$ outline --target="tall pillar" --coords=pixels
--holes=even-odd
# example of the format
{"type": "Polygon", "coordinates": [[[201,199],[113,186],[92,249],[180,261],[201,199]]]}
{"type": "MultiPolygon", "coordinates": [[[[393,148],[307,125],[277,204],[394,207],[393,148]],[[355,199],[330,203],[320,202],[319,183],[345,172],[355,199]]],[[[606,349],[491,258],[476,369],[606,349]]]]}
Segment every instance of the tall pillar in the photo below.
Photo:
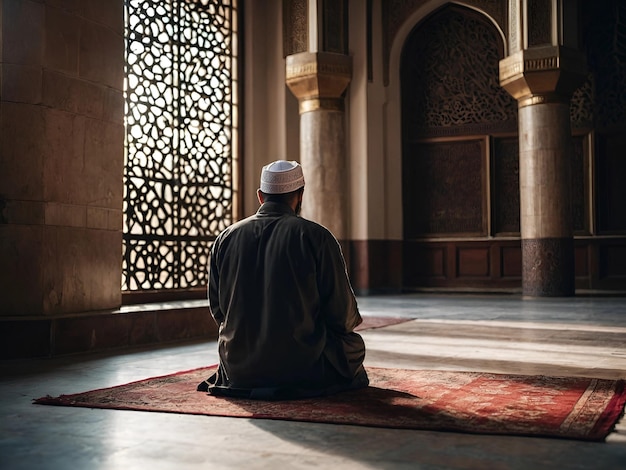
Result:
{"type": "Polygon", "coordinates": [[[300,157],[306,181],[302,210],[303,216],[324,225],[340,240],[345,240],[348,234],[346,209],[348,192],[346,173],[346,143],[344,121],[344,92],[352,78],[352,61],[348,53],[348,0],[336,0],[329,2],[317,0],[283,0],[283,28],[286,62],[286,83],[299,102],[300,126],[300,157]]]}
{"type": "MultiPolygon", "coordinates": [[[[0,128],[0,289],[3,295],[0,304],[0,320],[10,317],[61,316],[69,313],[102,310],[120,307],[121,301],[121,276],[123,165],[124,152],[123,97],[124,43],[123,2],[45,2],[30,0],[0,1],[0,128]]],[[[50,341],[47,332],[42,340],[50,341]]],[[[30,338],[22,338],[25,344],[30,342],[30,338]]]]}
{"type": "Polygon", "coordinates": [[[509,45],[511,54],[500,62],[500,84],[518,101],[520,206],[522,261],[522,289],[525,296],[572,296],[575,290],[574,255],[570,184],[571,163],[573,152],[569,108],[571,96],[586,77],[586,65],[582,53],[575,48],[573,30],[576,11],[568,10],[576,2],[514,0],[509,3],[510,17],[509,45]]]}
{"type": "Polygon", "coordinates": [[[318,52],[316,53],[305,52],[287,56],[286,83],[299,101],[300,123],[300,157],[305,173],[306,186],[304,194],[302,212],[303,216],[320,223],[330,229],[337,238],[343,239],[347,236],[346,221],[346,185],[345,164],[346,150],[344,120],[344,105],[342,95],[351,79],[351,57],[342,54],[318,52]]]}

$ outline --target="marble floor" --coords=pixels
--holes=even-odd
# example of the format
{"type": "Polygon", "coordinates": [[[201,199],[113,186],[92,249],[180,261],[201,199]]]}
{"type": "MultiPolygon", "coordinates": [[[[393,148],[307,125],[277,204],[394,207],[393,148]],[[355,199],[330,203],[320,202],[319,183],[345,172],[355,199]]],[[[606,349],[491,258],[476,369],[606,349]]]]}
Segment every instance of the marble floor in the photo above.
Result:
{"type": "MultiPolygon", "coordinates": [[[[444,432],[416,431],[291,422],[43,406],[31,404],[33,398],[100,388],[216,363],[215,342],[205,342],[148,349],[48,359],[0,362],[0,469],[61,469],[65,470],[140,469],[370,469],[626,469],[626,419],[622,419],[605,443],[594,443],[557,439],[478,435],[444,432]]],[[[362,332],[368,351],[365,365],[422,369],[463,370],[619,378],[626,378],[626,297],[579,297],[568,299],[525,299],[515,296],[476,296],[413,295],[359,297],[361,314],[409,317],[410,322],[362,332]]]]}

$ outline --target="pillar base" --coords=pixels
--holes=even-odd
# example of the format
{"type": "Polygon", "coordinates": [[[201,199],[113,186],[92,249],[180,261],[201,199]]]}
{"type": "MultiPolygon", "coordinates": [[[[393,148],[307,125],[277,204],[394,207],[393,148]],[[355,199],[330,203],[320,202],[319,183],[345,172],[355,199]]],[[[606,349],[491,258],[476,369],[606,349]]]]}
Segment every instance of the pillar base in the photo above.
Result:
{"type": "Polygon", "coordinates": [[[546,297],[573,296],[575,292],[574,255],[573,237],[566,238],[556,238],[522,239],[521,243],[523,264],[522,269],[522,288],[524,296],[537,297],[546,297]]]}

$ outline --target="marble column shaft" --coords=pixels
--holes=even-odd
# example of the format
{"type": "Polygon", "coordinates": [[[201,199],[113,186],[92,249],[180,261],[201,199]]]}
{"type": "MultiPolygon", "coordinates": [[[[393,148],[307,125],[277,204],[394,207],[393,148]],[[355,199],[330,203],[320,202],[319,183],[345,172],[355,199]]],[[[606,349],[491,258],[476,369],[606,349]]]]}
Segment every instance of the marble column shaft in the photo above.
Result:
{"type": "Polygon", "coordinates": [[[344,116],[343,112],[323,109],[303,113],[300,119],[301,133],[300,152],[306,180],[306,186],[303,198],[302,213],[304,217],[318,222],[330,229],[337,238],[344,239],[346,235],[345,222],[345,169],[344,158],[345,136],[343,120],[344,116]]]}
{"type": "Polygon", "coordinates": [[[529,296],[572,296],[575,290],[574,253],[571,201],[571,163],[573,151],[569,110],[571,95],[586,77],[586,66],[579,51],[559,46],[540,46],[519,51],[500,61],[500,83],[518,102],[520,190],[520,212],[522,263],[522,284],[523,294],[529,296]]]}
{"type": "Polygon", "coordinates": [[[574,295],[574,261],[570,182],[572,149],[568,102],[562,103],[557,102],[524,106],[519,109],[520,214],[523,261],[523,294],[531,296],[574,295]]]}
{"type": "Polygon", "coordinates": [[[346,150],[343,99],[342,95],[351,78],[351,61],[349,56],[332,53],[307,53],[293,54],[287,57],[287,85],[299,100],[300,120],[300,158],[306,182],[303,201],[302,216],[326,226],[339,240],[347,238],[346,217],[346,150]]]}

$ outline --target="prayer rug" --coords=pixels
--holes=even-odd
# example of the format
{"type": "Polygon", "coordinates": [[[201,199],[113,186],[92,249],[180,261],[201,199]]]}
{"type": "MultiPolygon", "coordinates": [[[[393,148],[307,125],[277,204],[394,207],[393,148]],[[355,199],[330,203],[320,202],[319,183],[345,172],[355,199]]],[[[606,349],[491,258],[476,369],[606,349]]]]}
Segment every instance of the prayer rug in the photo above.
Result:
{"type": "Polygon", "coordinates": [[[412,318],[395,317],[373,316],[362,316],[362,323],[355,328],[356,331],[379,328],[393,325],[406,322],[413,320],[412,318]]]}
{"type": "Polygon", "coordinates": [[[133,410],[230,417],[300,421],[393,428],[513,435],[554,437],[595,441],[602,441],[611,431],[622,413],[626,402],[625,381],[587,378],[512,375],[472,372],[367,368],[370,379],[370,387],[321,398],[281,401],[261,401],[216,397],[196,391],[197,384],[212,374],[214,366],[144,380],[120,386],[53,398],[49,396],[34,400],[37,404],[133,410]]]}

